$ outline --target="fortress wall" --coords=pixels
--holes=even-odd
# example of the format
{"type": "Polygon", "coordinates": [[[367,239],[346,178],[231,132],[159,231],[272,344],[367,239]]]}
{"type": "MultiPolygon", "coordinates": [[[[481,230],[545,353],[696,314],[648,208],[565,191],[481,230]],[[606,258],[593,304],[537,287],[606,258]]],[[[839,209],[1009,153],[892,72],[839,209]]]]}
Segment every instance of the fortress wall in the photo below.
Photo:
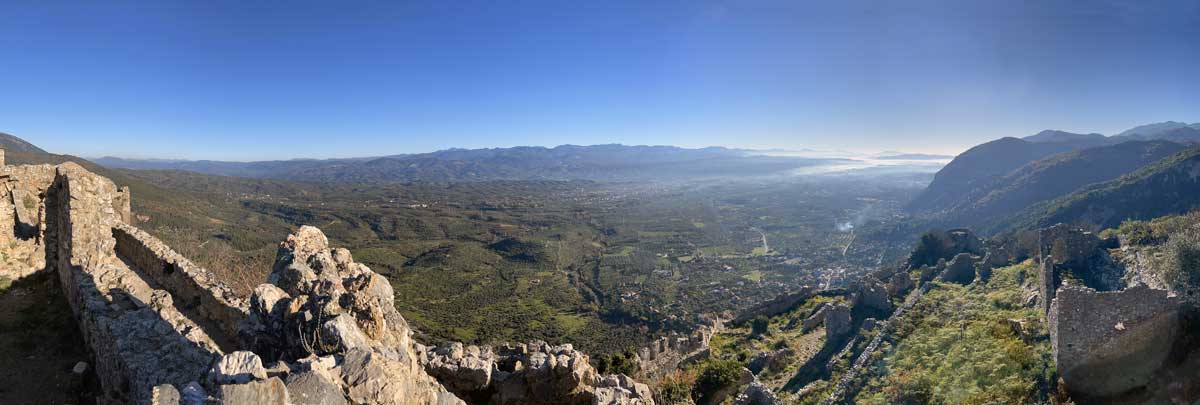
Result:
{"type": "Polygon", "coordinates": [[[47,191],[45,232],[59,241],[47,256],[58,273],[62,290],[77,319],[84,339],[94,356],[96,370],[106,401],[120,403],[149,403],[154,386],[165,383],[181,385],[201,379],[221,352],[203,329],[176,310],[169,292],[154,289],[116,256],[112,228],[119,220],[111,201],[116,189],[111,181],[95,175],[72,163],[57,166],[55,184],[47,191]]]}
{"type": "Polygon", "coordinates": [[[1100,397],[1118,394],[1146,384],[1167,358],[1177,337],[1181,333],[1180,312],[1182,299],[1172,296],[1166,291],[1153,289],[1142,285],[1119,291],[1099,292],[1086,287],[1068,285],[1059,288],[1050,308],[1048,316],[1052,348],[1058,370],[1070,392],[1091,397],[1100,397]]]}
{"type": "MultiPolygon", "coordinates": [[[[111,230],[116,242],[115,249],[119,256],[131,261],[135,266],[145,272],[144,276],[153,280],[158,286],[171,292],[178,308],[185,308],[195,312],[218,327],[227,336],[232,337],[237,335],[238,326],[248,315],[248,306],[244,300],[236,296],[230,288],[217,280],[211,272],[194,264],[187,259],[153,236],[127,223],[119,222],[111,230]]],[[[127,203],[128,193],[117,193],[125,196],[127,203]]]]}

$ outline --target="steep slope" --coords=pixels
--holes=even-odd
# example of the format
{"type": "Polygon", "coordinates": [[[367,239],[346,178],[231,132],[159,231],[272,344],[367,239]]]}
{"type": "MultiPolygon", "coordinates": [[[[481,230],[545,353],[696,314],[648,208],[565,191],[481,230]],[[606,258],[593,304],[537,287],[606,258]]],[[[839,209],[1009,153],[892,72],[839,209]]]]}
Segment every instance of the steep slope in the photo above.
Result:
{"type": "Polygon", "coordinates": [[[1062,153],[1028,163],[986,187],[973,190],[958,203],[948,209],[946,217],[954,219],[955,224],[988,230],[996,226],[990,221],[1010,215],[1036,203],[1066,195],[1088,184],[1111,180],[1186,149],[1185,145],[1161,140],[1157,141],[1135,141],[1062,153]]]}
{"type": "Polygon", "coordinates": [[[972,190],[986,186],[1016,169],[1032,161],[1057,153],[1094,146],[1092,141],[1033,142],[1011,137],[1007,137],[976,146],[955,157],[952,161],[938,172],[926,190],[910,203],[909,208],[919,212],[938,212],[961,202],[962,197],[972,190]]]}
{"type": "Polygon", "coordinates": [[[1105,228],[1117,227],[1125,219],[1147,219],[1165,215],[1176,214],[1200,207],[1200,147],[1194,147],[1170,156],[1114,180],[1091,185],[1070,194],[1051,201],[1040,203],[1015,215],[1012,222],[1017,227],[1032,228],[1057,223],[1086,222],[1105,228]]]}
{"type": "Polygon", "coordinates": [[[46,151],[22,139],[8,133],[0,132],[0,149],[3,149],[7,152],[36,153],[47,153],[46,151]]]}

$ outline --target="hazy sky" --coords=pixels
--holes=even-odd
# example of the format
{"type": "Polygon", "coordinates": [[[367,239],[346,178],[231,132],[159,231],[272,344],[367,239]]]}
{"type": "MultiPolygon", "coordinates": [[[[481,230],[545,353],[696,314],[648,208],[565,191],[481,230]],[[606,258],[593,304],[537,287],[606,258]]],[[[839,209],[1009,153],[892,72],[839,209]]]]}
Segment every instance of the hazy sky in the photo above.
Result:
{"type": "Polygon", "coordinates": [[[6,2],[0,8],[0,131],[10,132],[54,152],[93,156],[247,159],[365,156],[465,147],[613,143],[956,152],[991,138],[1028,135],[1047,128],[1112,134],[1133,125],[1166,120],[1200,121],[1200,1],[830,1],[583,1],[285,2],[208,0],[191,2],[6,2]]]}

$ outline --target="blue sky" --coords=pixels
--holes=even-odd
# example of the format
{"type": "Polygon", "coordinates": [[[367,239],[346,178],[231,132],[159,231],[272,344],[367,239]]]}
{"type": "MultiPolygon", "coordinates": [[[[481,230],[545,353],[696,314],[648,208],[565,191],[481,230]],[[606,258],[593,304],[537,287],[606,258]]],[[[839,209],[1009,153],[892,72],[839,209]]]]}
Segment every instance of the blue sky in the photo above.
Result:
{"type": "Polygon", "coordinates": [[[1200,121],[1200,2],[927,1],[638,1],[247,2],[243,1],[151,2],[5,2],[0,17],[0,128],[55,152],[81,155],[246,160],[309,157],[346,157],[429,151],[443,148],[606,143],[954,152],[990,139],[1031,134],[1046,128],[1111,134],[1138,124],[1167,120],[1200,121]]]}

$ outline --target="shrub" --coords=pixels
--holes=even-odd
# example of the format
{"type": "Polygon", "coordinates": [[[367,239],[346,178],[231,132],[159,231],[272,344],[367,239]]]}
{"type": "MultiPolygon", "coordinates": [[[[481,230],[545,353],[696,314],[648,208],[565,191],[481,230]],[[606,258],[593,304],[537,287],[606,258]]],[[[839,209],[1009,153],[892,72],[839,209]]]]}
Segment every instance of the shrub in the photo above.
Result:
{"type": "Polygon", "coordinates": [[[597,356],[595,367],[600,374],[624,374],[628,376],[634,375],[638,370],[638,364],[634,359],[636,355],[631,349],[624,352],[613,353],[607,356],[603,355],[597,356]]]}
{"type": "Polygon", "coordinates": [[[736,384],[739,380],[742,372],[742,365],[736,361],[730,360],[712,360],[705,363],[702,367],[697,377],[693,391],[693,396],[699,400],[704,400],[723,388],[736,384]]]}
{"type": "Polygon", "coordinates": [[[759,315],[751,320],[751,334],[754,336],[760,336],[766,333],[768,329],[769,324],[769,320],[764,316],[759,315]]]}
{"type": "Polygon", "coordinates": [[[691,394],[696,381],[696,376],[692,373],[679,370],[661,379],[656,389],[655,396],[655,403],[666,405],[687,404],[691,403],[691,394]]]}
{"type": "Polygon", "coordinates": [[[1144,221],[1134,221],[1126,220],[1118,227],[1118,233],[1125,235],[1129,243],[1139,245],[1149,244],[1154,242],[1154,233],[1150,224],[1144,221]]]}
{"type": "Polygon", "coordinates": [[[1191,227],[1170,236],[1164,248],[1164,261],[1162,267],[1162,274],[1164,281],[1179,287],[1191,287],[1200,286],[1200,228],[1191,227]]]}

